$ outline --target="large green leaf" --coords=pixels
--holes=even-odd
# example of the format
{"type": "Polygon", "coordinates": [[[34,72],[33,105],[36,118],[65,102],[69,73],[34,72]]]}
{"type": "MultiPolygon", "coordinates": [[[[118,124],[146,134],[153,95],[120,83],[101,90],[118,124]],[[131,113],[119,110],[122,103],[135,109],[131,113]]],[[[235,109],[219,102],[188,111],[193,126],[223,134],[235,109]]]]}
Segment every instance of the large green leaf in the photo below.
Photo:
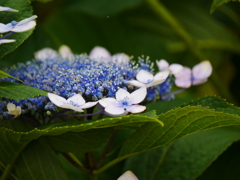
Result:
{"type": "MultiPolygon", "coordinates": [[[[149,151],[143,154],[131,157],[127,160],[124,170],[132,170],[140,179],[145,180],[157,180],[161,179],[174,180],[193,180],[197,178],[219,155],[235,141],[240,139],[240,133],[239,129],[235,129],[231,127],[223,127],[225,128],[220,128],[201,132],[185,137],[167,145],[152,151],[149,151]],[[136,166],[137,163],[140,166],[136,166]]],[[[217,171],[216,174],[220,174],[217,171]]]]}
{"type": "MultiPolygon", "coordinates": [[[[21,0],[17,2],[14,0],[0,0],[0,4],[3,6],[8,7],[10,7],[19,11],[20,12],[0,12],[0,22],[5,24],[9,23],[14,20],[18,22],[24,19],[32,16],[32,8],[29,0],[21,0]]],[[[20,33],[16,33],[8,38],[11,39],[16,39],[16,42],[13,43],[1,44],[0,53],[0,58],[7,54],[8,53],[16,49],[19,45],[23,43],[23,41],[27,39],[31,34],[33,30],[31,30],[29,31],[20,33]]],[[[25,53],[29,53],[26,51],[25,49],[25,53]]]]}
{"type": "MultiPolygon", "coordinates": [[[[240,110],[232,106],[230,110],[229,105],[225,102],[226,109],[223,105],[224,101],[218,98],[214,97],[206,97],[204,103],[208,98],[218,102],[225,113],[217,111],[211,106],[210,108],[206,107],[198,106],[188,106],[174,109],[162,114],[158,116],[159,120],[163,121],[165,127],[160,127],[157,123],[153,122],[146,123],[135,131],[123,144],[120,150],[117,158],[108,164],[107,164],[101,169],[97,173],[124,159],[133,155],[157,148],[170,143],[176,140],[191,134],[202,131],[219,127],[233,125],[240,125],[240,118],[238,114],[240,110]],[[234,114],[232,110],[235,109],[234,114]]],[[[216,109],[219,107],[214,105],[216,109]]]]}
{"type": "Polygon", "coordinates": [[[239,1],[240,2],[239,0],[213,0],[213,1],[210,11],[212,13],[219,7],[226,3],[233,1],[239,1]]]}
{"type": "Polygon", "coordinates": [[[0,97],[9,98],[9,99],[18,100],[30,98],[41,95],[47,96],[47,92],[44,91],[40,89],[24,85],[10,82],[0,82],[0,97]]]}

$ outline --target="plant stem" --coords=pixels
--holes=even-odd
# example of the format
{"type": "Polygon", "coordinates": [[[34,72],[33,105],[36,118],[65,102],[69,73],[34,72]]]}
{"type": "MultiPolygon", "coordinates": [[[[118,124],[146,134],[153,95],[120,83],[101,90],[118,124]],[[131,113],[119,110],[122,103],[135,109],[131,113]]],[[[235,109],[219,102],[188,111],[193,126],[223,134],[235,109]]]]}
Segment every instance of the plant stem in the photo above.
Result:
{"type": "Polygon", "coordinates": [[[94,161],[93,157],[93,153],[92,152],[88,152],[86,153],[85,154],[86,158],[88,162],[89,170],[91,173],[92,175],[92,173],[95,169],[94,161]]]}
{"type": "Polygon", "coordinates": [[[114,139],[118,133],[119,131],[119,129],[118,129],[114,131],[105,148],[102,154],[96,167],[99,168],[104,160],[106,156],[106,155],[110,148],[114,139]]]}
{"type": "Polygon", "coordinates": [[[7,34],[1,37],[0,36],[0,40],[3,39],[4,39],[14,34],[16,32],[11,32],[7,34]]]}

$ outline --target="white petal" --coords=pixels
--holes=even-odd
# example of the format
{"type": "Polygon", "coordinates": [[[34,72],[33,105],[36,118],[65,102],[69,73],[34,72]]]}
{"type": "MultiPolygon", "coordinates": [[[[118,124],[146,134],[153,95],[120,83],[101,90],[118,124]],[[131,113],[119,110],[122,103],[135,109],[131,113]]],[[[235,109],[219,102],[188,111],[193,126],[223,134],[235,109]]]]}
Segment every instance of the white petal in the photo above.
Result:
{"type": "Polygon", "coordinates": [[[104,98],[100,100],[99,99],[99,103],[104,107],[109,106],[118,106],[119,102],[114,98],[104,98]]]}
{"type": "Polygon", "coordinates": [[[147,108],[145,106],[141,105],[134,105],[130,106],[127,106],[126,110],[129,112],[134,113],[138,113],[142,112],[147,108]]]}
{"type": "Polygon", "coordinates": [[[126,98],[130,98],[130,93],[124,89],[121,88],[116,92],[116,96],[115,94],[117,101],[121,101],[125,99],[126,98]]]}
{"type": "Polygon", "coordinates": [[[16,110],[16,105],[12,103],[8,103],[7,106],[8,111],[16,110]]]}
{"type": "Polygon", "coordinates": [[[62,97],[52,93],[48,93],[48,96],[51,102],[57,106],[59,106],[59,107],[63,105],[68,104],[66,99],[62,97]]]}
{"type": "Polygon", "coordinates": [[[112,115],[121,115],[125,113],[125,111],[123,107],[115,106],[107,106],[105,109],[106,112],[112,115]]]}
{"type": "Polygon", "coordinates": [[[1,39],[0,42],[0,44],[7,43],[15,42],[17,40],[11,39],[1,39]]]}
{"type": "Polygon", "coordinates": [[[60,46],[59,50],[59,54],[64,58],[69,60],[73,60],[74,56],[71,50],[68,46],[64,45],[63,45],[61,46],[60,46]]]}
{"type": "Polygon", "coordinates": [[[130,59],[130,58],[127,54],[123,53],[116,53],[118,54],[114,54],[112,57],[112,60],[118,63],[122,63],[125,64],[129,63],[130,59]]]}
{"type": "Polygon", "coordinates": [[[29,30],[35,27],[36,26],[36,22],[35,21],[31,21],[29,22],[28,22],[24,24],[21,25],[17,24],[16,27],[15,25],[11,31],[16,32],[24,32],[29,30]]]}
{"type": "Polygon", "coordinates": [[[15,116],[19,116],[21,113],[21,107],[19,106],[17,106],[16,111],[17,111],[17,115],[15,116]]]}
{"type": "Polygon", "coordinates": [[[44,48],[40,50],[36,52],[35,51],[35,55],[34,53],[36,59],[40,60],[53,59],[60,56],[59,55],[55,50],[54,50],[50,48],[44,48]]]}
{"type": "Polygon", "coordinates": [[[192,85],[193,84],[194,85],[198,85],[206,82],[208,80],[206,79],[193,79],[192,85]]]}
{"type": "Polygon", "coordinates": [[[138,180],[138,178],[130,171],[126,171],[125,173],[120,176],[117,180],[138,180]]]}
{"type": "Polygon", "coordinates": [[[80,112],[84,112],[83,111],[81,108],[77,107],[74,106],[69,104],[67,104],[63,105],[59,106],[59,107],[67,109],[69,109],[80,112]]]}
{"type": "Polygon", "coordinates": [[[37,18],[37,16],[35,15],[32,16],[23,20],[17,23],[19,24],[16,25],[23,25],[37,18]]]}
{"type": "Polygon", "coordinates": [[[0,11],[6,11],[17,12],[19,11],[8,7],[4,7],[0,6],[0,11]]]}
{"type": "Polygon", "coordinates": [[[95,102],[88,102],[78,107],[82,108],[80,109],[86,109],[94,106],[99,102],[97,101],[95,102]]]}
{"type": "Polygon", "coordinates": [[[0,33],[3,33],[11,31],[13,27],[11,24],[11,23],[6,24],[6,25],[2,23],[0,23],[0,33]]]}
{"type": "Polygon", "coordinates": [[[67,99],[68,104],[71,104],[72,101],[73,103],[78,105],[79,106],[84,105],[86,101],[84,99],[80,94],[75,94],[75,95],[67,99]]]}
{"type": "Polygon", "coordinates": [[[91,59],[100,58],[110,58],[111,56],[111,55],[108,50],[102,47],[98,46],[97,46],[93,48],[90,53],[89,56],[91,59]]]}
{"type": "Polygon", "coordinates": [[[166,60],[162,59],[160,61],[156,61],[158,67],[160,71],[168,70],[169,66],[169,64],[166,60]]]}
{"type": "Polygon", "coordinates": [[[163,80],[164,82],[169,75],[169,71],[163,71],[158,73],[154,76],[153,81],[159,80],[163,80]]]}
{"type": "Polygon", "coordinates": [[[127,83],[137,87],[143,87],[147,85],[143,83],[136,80],[130,80],[132,81],[127,81],[127,83]]]}
{"type": "Polygon", "coordinates": [[[143,101],[145,98],[147,94],[147,92],[146,87],[142,87],[142,88],[136,90],[130,94],[130,102],[133,104],[137,104],[143,101]]]}
{"type": "Polygon", "coordinates": [[[171,64],[169,68],[171,74],[176,74],[182,71],[183,70],[183,66],[179,64],[171,64]]]}
{"type": "Polygon", "coordinates": [[[192,71],[193,75],[194,78],[197,79],[206,79],[211,75],[212,71],[212,67],[210,62],[208,61],[204,61],[194,66],[192,71]]]}
{"type": "Polygon", "coordinates": [[[177,87],[185,88],[189,88],[191,85],[191,81],[189,78],[188,80],[184,79],[175,79],[175,83],[177,87]]]}
{"type": "Polygon", "coordinates": [[[141,82],[147,84],[150,82],[148,81],[153,81],[153,75],[149,72],[144,70],[140,70],[136,76],[136,79],[141,82]]]}

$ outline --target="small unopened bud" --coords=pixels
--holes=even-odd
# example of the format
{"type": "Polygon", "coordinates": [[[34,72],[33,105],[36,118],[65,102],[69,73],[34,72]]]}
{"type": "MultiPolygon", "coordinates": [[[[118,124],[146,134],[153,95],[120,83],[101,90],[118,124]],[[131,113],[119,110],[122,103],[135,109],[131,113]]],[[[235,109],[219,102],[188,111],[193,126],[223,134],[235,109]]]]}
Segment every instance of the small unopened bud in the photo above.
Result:
{"type": "Polygon", "coordinates": [[[51,115],[52,114],[51,111],[47,111],[46,113],[47,115],[51,115]]]}
{"type": "Polygon", "coordinates": [[[117,180],[138,180],[138,179],[132,171],[126,171],[125,173],[120,176],[117,180]]]}

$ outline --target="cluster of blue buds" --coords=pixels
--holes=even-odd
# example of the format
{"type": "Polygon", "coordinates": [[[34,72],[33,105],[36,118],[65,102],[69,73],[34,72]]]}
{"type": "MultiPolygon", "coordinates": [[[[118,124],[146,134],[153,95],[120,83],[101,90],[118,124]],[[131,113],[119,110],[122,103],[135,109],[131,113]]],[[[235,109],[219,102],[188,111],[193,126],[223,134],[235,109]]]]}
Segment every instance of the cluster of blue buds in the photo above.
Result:
{"type": "MultiPolygon", "coordinates": [[[[146,107],[142,105],[137,105],[142,102],[161,100],[168,100],[175,97],[171,92],[171,88],[174,83],[184,89],[189,87],[206,81],[211,72],[211,65],[208,60],[196,65],[193,69],[193,73],[189,68],[176,64],[169,65],[164,59],[156,62],[160,72],[153,75],[154,69],[153,64],[147,56],[147,58],[141,57],[136,61],[131,57],[123,53],[118,53],[112,56],[105,48],[99,47],[95,47],[88,56],[87,54],[74,55],[67,46],[61,46],[58,53],[50,48],[46,48],[35,53],[35,59],[24,64],[22,63],[4,71],[13,76],[23,81],[25,85],[41,89],[48,92],[48,97],[42,96],[16,101],[5,98],[0,98],[0,119],[12,119],[17,117],[24,120],[24,115],[29,116],[37,116],[39,121],[43,121],[47,118],[51,120],[60,116],[71,116],[68,111],[66,115],[66,109],[71,110],[73,116],[89,116],[95,114],[75,114],[84,112],[84,109],[98,107],[100,113],[116,116],[125,115],[129,113],[138,113],[144,111],[146,107]],[[201,71],[208,68],[205,73],[201,71]]],[[[10,78],[2,78],[1,81],[9,81],[19,83],[17,80],[10,78]]]]}

